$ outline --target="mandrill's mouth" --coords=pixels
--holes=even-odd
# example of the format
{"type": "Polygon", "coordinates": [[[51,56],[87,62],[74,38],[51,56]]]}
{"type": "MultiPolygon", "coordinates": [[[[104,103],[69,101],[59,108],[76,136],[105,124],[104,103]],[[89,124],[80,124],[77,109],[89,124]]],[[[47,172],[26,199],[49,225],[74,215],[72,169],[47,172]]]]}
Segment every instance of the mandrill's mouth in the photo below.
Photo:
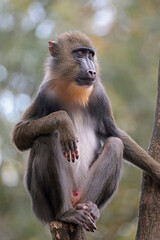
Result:
{"type": "Polygon", "coordinates": [[[94,78],[94,80],[89,78],[86,79],[85,77],[85,79],[79,78],[77,80],[77,85],[81,86],[85,86],[88,87],[92,86],[95,80],[94,78]]]}

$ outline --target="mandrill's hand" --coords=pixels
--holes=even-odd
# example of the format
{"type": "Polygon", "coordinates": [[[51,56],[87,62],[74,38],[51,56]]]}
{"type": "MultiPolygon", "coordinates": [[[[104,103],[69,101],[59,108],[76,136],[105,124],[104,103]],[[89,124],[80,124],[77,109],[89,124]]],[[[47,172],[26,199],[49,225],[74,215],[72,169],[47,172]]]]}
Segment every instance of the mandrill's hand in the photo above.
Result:
{"type": "Polygon", "coordinates": [[[86,211],[82,209],[80,210],[72,209],[70,209],[63,214],[63,215],[58,218],[58,220],[63,221],[69,223],[73,223],[77,224],[81,226],[87,231],[94,232],[97,228],[95,223],[92,217],[89,212],[86,211]]]}
{"type": "Polygon", "coordinates": [[[59,135],[59,139],[61,144],[64,157],[70,162],[71,161],[73,162],[76,161],[74,160],[79,158],[77,144],[78,140],[75,136],[74,127],[72,122],[67,113],[65,116],[65,120],[64,118],[59,125],[58,129],[59,135]]]}
{"type": "Polygon", "coordinates": [[[90,201],[89,201],[85,203],[80,203],[76,205],[75,209],[78,210],[84,210],[88,212],[90,214],[94,221],[98,220],[100,216],[100,213],[98,208],[97,205],[90,201]]]}

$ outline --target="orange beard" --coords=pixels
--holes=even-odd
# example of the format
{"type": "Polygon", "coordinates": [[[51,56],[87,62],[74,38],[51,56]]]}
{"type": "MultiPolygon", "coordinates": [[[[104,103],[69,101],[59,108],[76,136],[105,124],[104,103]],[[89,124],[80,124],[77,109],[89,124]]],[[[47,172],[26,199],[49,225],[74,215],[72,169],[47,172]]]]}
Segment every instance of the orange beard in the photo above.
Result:
{"type": "Polygon", "coordinates": [[[76,85],[77,84],[73,82],[71,83],[64,80],[60,80],[62,81],[57,82],[59,81],[56,82],[55,89],[58,95],[62,100],[64,102],[67,104],[78,103],[84,106],[87,105],[89,98],[90,95],[93,89],[93,86],[88,87],[84,86],[85,87],[76,85]]]}

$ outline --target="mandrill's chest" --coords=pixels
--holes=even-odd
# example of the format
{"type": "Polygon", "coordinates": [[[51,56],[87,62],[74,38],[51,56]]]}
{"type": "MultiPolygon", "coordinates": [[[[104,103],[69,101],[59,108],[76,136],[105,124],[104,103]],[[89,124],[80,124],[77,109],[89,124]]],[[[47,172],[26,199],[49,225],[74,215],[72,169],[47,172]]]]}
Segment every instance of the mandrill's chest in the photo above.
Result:
{"type": "Polygon", "coordinates": [[[75,181],[78,187],[81,183],[83,179],[84,181],[86,177],[91,163],[96,159],[97,153],[100,148],[100,141],[96,133],[93,119],[88,115],[79,110],[75,110],[70,113],[75,129],[76,137],[78,138],[79,142],[77,143],[79,155],[79,159],[72,163],[71,166],[75,180],[75,181]]]}

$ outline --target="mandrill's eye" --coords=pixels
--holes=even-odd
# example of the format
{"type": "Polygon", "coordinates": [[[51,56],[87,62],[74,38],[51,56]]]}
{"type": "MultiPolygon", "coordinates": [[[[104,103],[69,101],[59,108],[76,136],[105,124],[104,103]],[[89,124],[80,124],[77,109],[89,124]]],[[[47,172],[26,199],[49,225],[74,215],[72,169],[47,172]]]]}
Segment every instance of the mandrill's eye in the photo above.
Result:
{"type": "Polygon", "coordinates": [[[78,50],[78,56],[81,57],[84,55],[84,52],[80,50],[79,52],[78,50]]]}
{"type": "Polygon", "coordinates": [[[89,52],[88,56],[91,60],[93,58],[94,54],[93,52],[89,52]]]}

